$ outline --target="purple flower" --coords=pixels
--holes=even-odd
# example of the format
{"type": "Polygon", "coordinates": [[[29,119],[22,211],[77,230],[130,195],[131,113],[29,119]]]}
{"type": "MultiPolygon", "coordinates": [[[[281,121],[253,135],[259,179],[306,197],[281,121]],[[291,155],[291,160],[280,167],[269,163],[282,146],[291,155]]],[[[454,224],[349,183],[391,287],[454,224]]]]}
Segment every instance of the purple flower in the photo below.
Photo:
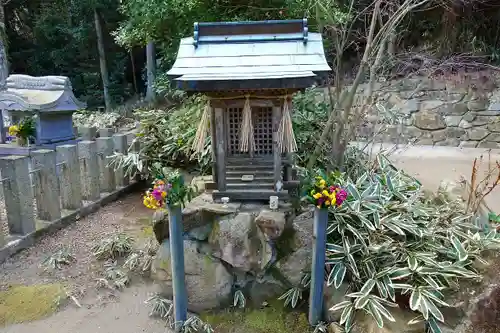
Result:
{"type": "Polygon", "coordinates": [[[155,199],[157,201],[162,201],[162,193],[163,191],[161,189],[157,188],[155,188],[152,193],[152,195],[155,199]]]}
{"type": "Polygon", "coordinates": [[[170,183],[167,184],[167,189],[171,189],[172,188],[172,184],[170,183]]]}
{"type": "Polygon", "coordinates": [[[342,205],[342,203],[346,200],[348,195],[346,191],[344,189],[340,188],[336,193],[336,203],[338,206],[342,205]]]}

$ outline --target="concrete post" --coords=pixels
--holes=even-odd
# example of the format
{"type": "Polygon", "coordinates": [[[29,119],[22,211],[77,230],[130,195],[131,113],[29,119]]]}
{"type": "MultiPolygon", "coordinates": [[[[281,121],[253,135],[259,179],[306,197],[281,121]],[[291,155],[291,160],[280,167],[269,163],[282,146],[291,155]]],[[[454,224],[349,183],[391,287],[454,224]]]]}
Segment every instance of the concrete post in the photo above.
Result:
{"type": "Polygon", "coordinates": [[[34,184],[34,190],[37,207],[37,215],[40,220],[51,221],[59,219],[61,216],[60,199],[60,194],[58,180],[56,170],[56,152],[52,150],[44,149],[32,151],[31,156],[34,184]]]}
{"type": "Polygon", "coordinates": [[[12,155],[8,156],[0,157],[0,170],[2,177],[2,183],[4,190],[5,207],[10,234],[18,234],[25,235],[35,231],[36,228],[33,207],[34,200],[29,171],[29,157],[25,156],[17,156],[12,155]]]}
{"type": "Polygon", "coordinates": [[[100,129],[99,130],[99,137],[112,137],[112,136],[115,132],[113,128],[102,128],[100,129]]]}
{"type": "Polygon", "coordinates": [[[112,137],[100,137],[96,139],[97,144],[99,171],[99,179],[101,186],[101,191],[106,192],[112,192],[116,189],[115,180],[115,175],[113,167],[109,166],[109,157],[113,155],[114,150],[113,139],[112,137]]]}
{"type": "Polygon", "coordinates": [[[81,208],[82,204],[82,186],[80,174],[80,168],[78,156],[78,150],[76,145],[61,145],[56,147],[57,158],[61,164],[60,181],[61,203],[63,209],[74,210],[81,208]]]}
{"type": "Polygon", "coordinates": [[[85,141],[90,141],[95,139],[97,135],[97,129],[94,127],[82,127],[78,130],[81,134],[81,139],[85,141]]]}
{"type": "Polygon", "coordinates": [[[80,171],[82,187],[82,198],[85,200],[94,201],[100,199],[99,172],[99,168],[97,150],[97,145],[95,141],[82,141],[78,143],[78,150],[80,162],[80,171]]]}
{"type": "MultiPolygon", "coordinates": [[[[113,134],[114,148],[114,152],[123,154],[127,156],[128,150],[127,138],[125,134],[113,134]]],[[[115,172],[115,178],[117,187],[126,187],[129,183],[129,177],[125,176],[124,168],[119,168],[114,170],[115,172]]]]}

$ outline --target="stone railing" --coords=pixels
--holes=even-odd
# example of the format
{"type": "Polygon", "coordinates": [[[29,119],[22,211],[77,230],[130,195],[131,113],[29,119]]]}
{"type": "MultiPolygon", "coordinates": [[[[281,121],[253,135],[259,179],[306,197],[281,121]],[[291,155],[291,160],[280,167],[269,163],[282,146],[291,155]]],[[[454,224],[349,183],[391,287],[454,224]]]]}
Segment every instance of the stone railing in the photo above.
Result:
{"type": "Polygon", "coordinates": [[[34,150],[27,156],[10,155],[0,157],[0,179],[3,191],[0,197],[0,262],[12,254],[33,244],[35,238],[41,234],[59,229],[76,220],[95,211],[101,206],[115,200],[120,195],[129,191],[139,183],[124,174],[124,170],[116,170],[109,165],[109,157],[116,152],[126,154],[139,149],[137,142],[131,146],[135,133],[115,134],[112,129],[99,129],[99,138],[95,138],[98,132],[94,129],[81,128],[83,140],[75,144],[57,146],[55,150],[44,149],[34,150]]]}
{"type": "MultiPolygon", "coordinates": [[[[397,117],[397,121],[387,119],[377,107],[368,112],[365,124],[358,130],[361,137],[371,138],[376,133],[380,133],[378,141],[396,143],[407,143],[412,142],[418,145],[427,145],[490,148],[500,148],[500,90],[493,89],[488,92],[483,92],[480,97],[465,87],[459,87],[452,81],[418,77],[377,84],[376,89],[377,101],[383,109],[392,111],[397,117]]],[[[360,88],[358,99],[362,101],[364,86],[360,88]]]]}

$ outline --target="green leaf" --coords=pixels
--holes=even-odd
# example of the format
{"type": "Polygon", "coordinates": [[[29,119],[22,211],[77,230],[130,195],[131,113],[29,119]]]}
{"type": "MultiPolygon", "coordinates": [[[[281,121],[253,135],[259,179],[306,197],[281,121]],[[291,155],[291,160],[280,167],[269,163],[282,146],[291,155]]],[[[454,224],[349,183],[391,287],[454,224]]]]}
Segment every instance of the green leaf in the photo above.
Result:
{"type": "Polygon", "coordinates": [[[419,289],[414,289],[410,297],[409,305],[411,310],[413,311],[417,311],[419,309],[422,298],[422,297],[421,293],[419,289]]]}
{"type": "Polygon", "coordinates": [[[427,322],[429,329],[429,333],[442,333],[442,331],[439,325],[434,318],[430,318],[427,322]]]}
{"type": "Polygon", "coordinates": [[[412,272],[409,268],[405,267],[406,268],[398,268],[391,270],[390,276],[391,280],[399,280],[409,276],[413,273],[412,272]]]}
{"type": "Polygon", "coordinates": [[[352,304],[345,307],[341,315],[340,322],[341,326],[342,325],[346,324],[346,322],[350,321],[352,316],[354,312],[354,305],[352,304]]]}
{"type": "Polygon", "coordinates": [[[389,311],[381,304],[375,299],[373,299],[372,298],[371,303],[380,313],[380,314],[388,320],[392,322],[393,322],[397,321],[395,319],[389,311]]]}
{"type": "Polygon", "coordinates": [[[402,290],[406,291],[412,289],[413,287],[412,285],[408,284],[398,284],[392,283],[391,285],[394,289],[398,290],[402,290]]]}
{"type": "Polygon", "coordinates": [[[380,215],[378,211],[373,211],[373,220],[375,228],[379,229],[381,224],[380,221],[380,215]]]}
{"type": "Polygon", "coordinates": [[[328,310],[334,312],[344,309],[349,306],[352,306],[352,302],[350,301],[345,301],[338,303],[337,303],[328,310]]]}
{"type": "Polygon", "coordinates": [[[407,324],[411,326],[412,325],[414,325],[420,323],[424,321],[424,318],[420,315],[416,317],[409,321],[408,322],[407,324]]]}
{"type": "Polygon", "coordinates": [[[384,325],[382,316],[381,314],[375,306],[370,302],[368,305],[368,307],[367,312],[374,318],[376,323],[379,328],[383,328],[384,325]]]}
{"type": "Polygon", "coordinates": [[[422,302],[424,302],[430,314],[439,321],[442,322],[444,322],[444,318],[441,312],[438,308],[434,303],[434,302],[426,297],[422,297],[422,302]]]}
{"type": "Polygon", "coordinates": [[[389,277],[387,275],[382,278],[386,287],[389,297],[392,301],[395,301],[395,289],[391,286],[392,282],[389,277]]]}
{"type": "Polygon", "coordinates": [[[363,286],[360,291],[362,294],[367,295],[372,291],[376,284],[376,280],[372,279],[368,279],[363,286]]]}
{"type": "Polygon", "coordinates": [[[416,258],[411,256],[409,256],[407,260],[409,269],[412,271],[414,271],[416,270],[418,266],[418,262],[416,258]]]}
{"type": "Polygon", "coordinates": [[[370,301],[370,297],[369,295],[365,295],[356,299],[355,303],[354,304],[355,309],[361,309],[365,307],[368,303],[370,301]]]}
{"type": "Polygon", "coordinates": [[[326,251],[332,252],[335,253],[344,253],[344,248],[345,247],[330,243],[327,243],[326,246],[326,251]]]}
{"type": "Polygon", "coordinates": [[[458,238],[453,235],[450,238],[450,240],[454,248],[457,253],[459,261],[464,261],[467,259],[468,255],[467,251],[464,248],[462,244],[459,240],[458,238]]]}
{"type": "Polygon", "coordinates": [[[388,297],[388,292],[385,283],[377,279],[376,284],[378,292],[379,293],[381,297],[386,298],[388,297]]]}
{"type": "Polygon", "coordinates": [[[357,189],[355,185],[351,183],[349,183],[346,187],[346,189],[349,195],[355,200],[360,200],[361,198],[361,196],[357,189]]]}
{"type": "Polygon", "coordinates": [[[397,234],[404,236],[406,235],[405,233],[400,227],[393,223],[389,222],[385,222],[383,225],[390,230],[397,234]]]}
{"type": "Polygon", "coordinates": [[[358,216],[360,220],[369,230],[374,231],[377,229],[375,227],[370,220],[363,216],[364,215],[359,214],[358,216]]]}

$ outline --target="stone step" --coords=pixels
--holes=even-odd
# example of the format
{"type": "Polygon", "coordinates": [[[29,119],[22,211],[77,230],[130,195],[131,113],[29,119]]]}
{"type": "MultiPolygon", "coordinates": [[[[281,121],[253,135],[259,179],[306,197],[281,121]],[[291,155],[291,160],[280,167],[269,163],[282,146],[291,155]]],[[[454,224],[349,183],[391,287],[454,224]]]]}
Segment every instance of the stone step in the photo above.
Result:
{"type": "Polygon", "coordinates": [[[254,179],[251,181],[243,181],[241,175],[240,177],[236,176],[237,177],[234,176],[226,177],[226,182],[229,183],[241,183],[245,184],[260,183],[269,183],[274,184],[274,178],[271,174],[271,176],[255,176],[254,174],[254,179]]]}
{"type": "Polygon", "coordinates": [[[226,177],[236,178],[240,178],[245,175],[252,175],[255,177],[253,178],[262,177],[271,177],[271,179],[274,175],[274,173],[271,169],[271,171],[263,170],[227,170],[226,173],[226,177]]]}
{"type": "Polygon", "coordinates": [[[251,189],[237,190],[229,189],[225,191],[220,191],[216,190],[212,192],[213,199],[218,202],[219,202],[222,197],[229,197],[230,202],[241,201],[256,201],[269,202],[269,196],[278,196],[282,200],[288,200],[289,198],[288,191],[275,192],[274,190],[256,189],[251,189]]]}
{"type": "Polygon", "coordinates": [[[229,183],[226,185],[228,190],[254,190],[267,189],[272,190],[275,188],[274,187],[273,183],[265,183],[259,182],[245,183],[241,182],[243,183],[229,183]]]}
{"type": "Polygon", "coordinates": [[[271,171],[271,173],[274,169],[274,167],[272,164],[268,165],[249,165],[251,164],[245,165],[233,165],[229,164],[225,167],[227,171],[238,171],[242,172],[257,171],[271,171]]]}

